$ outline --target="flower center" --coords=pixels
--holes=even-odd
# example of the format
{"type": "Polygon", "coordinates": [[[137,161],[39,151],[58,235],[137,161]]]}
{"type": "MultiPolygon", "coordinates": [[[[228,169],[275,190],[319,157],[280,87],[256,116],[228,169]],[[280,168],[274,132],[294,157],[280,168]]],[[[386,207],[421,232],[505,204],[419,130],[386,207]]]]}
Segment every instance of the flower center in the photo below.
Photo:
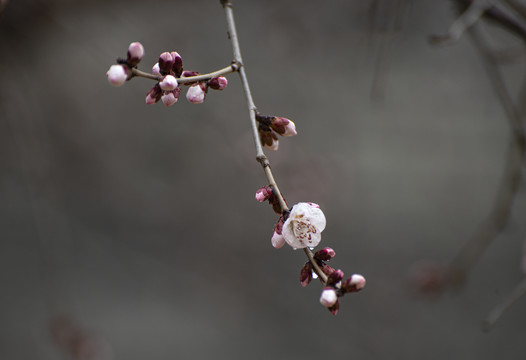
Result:
{"type": "Polygon", "coordinates": [[[312,242],[312,234],[317,233],[316,227],[309,222],[310,221],[306,220],[294,220],[292,226],[293,231],[294,235],[302,245],[303,244],[307,243],[309,246],[312,242]]]}

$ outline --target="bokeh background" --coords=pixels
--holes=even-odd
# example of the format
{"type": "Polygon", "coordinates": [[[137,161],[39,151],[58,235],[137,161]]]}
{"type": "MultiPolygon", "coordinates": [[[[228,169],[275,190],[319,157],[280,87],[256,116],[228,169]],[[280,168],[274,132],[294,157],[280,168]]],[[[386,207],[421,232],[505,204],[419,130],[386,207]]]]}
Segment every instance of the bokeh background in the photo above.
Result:
{"type": "MultiPolygon", "coordinates": [[[[306,256],[289,248],[273,249],[269,243],[276,217],[269,206],[253,200],[256,189],[267,184],[255,157],[244,97],[237,75],[230,75],[227,90],[210,92],[204,104],[194,105],[182,98],[174,107],[146,106],[143,99],[152,81],[137,78],[118,89],[108,85],[105,73],[133,40],[143,42],[147,53],[139,67],[148,72],[161,52],[175,50],[182,55],[185,69],[206,72],[226,66],[233,59],[223,10],[218,1],[92,1],[10,0],[3,9],[0,24],[0,359],[207,359],[524,359],[526,355],[526,304],[523,298],[515,303],[488,334],[480,330],[483,319],[524,277],[519,268],[526,229],[526,201],[522,186],[515,199],[508,225],[488,248],[471,273],[463,289],[429,299],[418,294],[407,279],[413,265],[425,258],[447,264],[490,211],[502,178],[511,137],[509,122],[490,84],[479,55],[468,36],[449,46],[431,47],[428,36],[445,33],[456,16],[450,1],[423,0],[413,1],[235,1],[234,8],[246,69],[259,112],[291,118],[298,127],[298,136],[281,141],[279,152],[268,154],[279,185],[290,204],[307,200],[320,204],[329,221],[321,244],[335,248],[337,254],[331,264],[347,273],[363,273],[368,281],[365,291],[344,297],[336,318],[319,304],[319,283],[302,288],[297,278],[306,256]]],[[[519,39],[489,24],[484,28],[498,50],[520,50],[503,69],[512,94],[518,95],[524,78],[524,57],[519,39]]]]}

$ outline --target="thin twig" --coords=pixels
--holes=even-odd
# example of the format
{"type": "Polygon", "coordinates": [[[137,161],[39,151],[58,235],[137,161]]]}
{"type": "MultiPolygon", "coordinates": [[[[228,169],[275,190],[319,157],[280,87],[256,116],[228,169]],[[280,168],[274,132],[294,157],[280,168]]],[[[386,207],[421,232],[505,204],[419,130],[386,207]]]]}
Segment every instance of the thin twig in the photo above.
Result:
{"type": "MultiPolygon", "coordinates": [[[[232,64],[222,69],[209,73],[195,76],[187,77],[176,78],[177,82],[182,84],[185,83],[191,83],[193,82],[207,80],[230,73],[238,71],[240,67],[240,64],[233,62],[232,64]]],[[[160,80],[161,76],[144,72],[135,68],[131,69],[133,76],[146,78],[157,81],[160,80]]]]}
{"type": "Polygon", "coordinates": [[[526,278],[519,283],[507,297],[490,312],[488,316],[483,323],[483,330],[489,331],[507,309],[516,301],[522,296],[526,294],[526,278]]]}
{"type": "Polygon", "coordinates": [[[434,44],[449,44],[458,41],[463,34],[483,16],[487,9],[493,5],[489,1],[485,0],[474,0],[469,5],[465,11],[456,19],[450,27],[447,34],[443,36],[432,36],[429,40],[434,44]]]}
{"type": "MultiPolygon", "coordinates": [[[[257,110],[251,92],[241,54],[240,46],[235,25],[232,3],[228,0],[221,0],[221,3],[225,10],[228,29],[228,36],[231,41],[235,63],[240,65],[238,71],[246,98],[249,113],[249,117],[256,151],[256,158],[263,168],[268,182],[277,197],[283,212],[289,209],[278,187],[271,170],[270,163],[263,150],[259,135],[258,126],[256,119],[257,110]]],[[[314,271],[325,285],[328,276],[326,276],[313,258],[313,253],[309,248],[303,248],[306,254],[313,267],[314,271]]]]}

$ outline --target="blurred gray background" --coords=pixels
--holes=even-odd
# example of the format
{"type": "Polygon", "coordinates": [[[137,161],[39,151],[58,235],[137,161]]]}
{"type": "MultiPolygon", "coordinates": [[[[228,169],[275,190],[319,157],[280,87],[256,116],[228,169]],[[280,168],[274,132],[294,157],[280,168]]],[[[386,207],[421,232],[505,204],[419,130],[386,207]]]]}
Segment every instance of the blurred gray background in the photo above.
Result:
{"type": "MultiPolygon", "coordinates": [[[[275,251],[269,243],[277,217],[268,205],[254,201],[255,190],[267,183],[255,158],[244,97],[237,74],[229,75],[229,87],[222,92],[212,91],[202,105],[189,104],[183,96],[173,108],[143,103],[152,81],[137,78],[118,89],[108,85],[105,73],[133,40],[142,42],[147,52],[139,68],[149,72],[161,52],[176,50],[182,55],[185,69],[208,72],[228,65],[233,58],[220,1],[82,1],[10,0],[0,18],[0,359],[96,359],[86,343],[99,340],[114,359],[524,359],[526,355],[526,304],[523,298],[512,306],[489,334],[481,331],[482,319],[524,278],[519,266],[526,230],[526,204],[523,186],[515,199],[509,223],[473,269],[462,292],[447,292],[431,301],[417,294],[407,280],[412,264],[426,258],[445,263],[454,257],[492,207],[503,174],[510,138],[509,122],[493,91],[477,51],[467,35],[450,46],[434,47],[428,44],[429,35],[445,33],[456,16],[450,1],[420,0],[411,1],[234,1],[234,8],[246,69],[259,112],[291,118],[298,127],[298,136],[282,140],[278,153],[268,153],[278,184],[290,204],[302,201],[319,202],[328,219],[321,244],[335,248],[337,254],[331,264],[348,274],[363,273],[368,281],[365,291],[342,298],[340,312],[335,318],[318,303],[320,285],[314,282],[304,290],[297,279],[306,256],[287,247],[275,251]],[[57,332],[74,339],[61,344],[57,332]]],[[[513,94],[518,94],[524,77],[524,53],[502,69],[513,94]]],[[[520,40],[490,25],[485,28],[498,50],[520,49],[520,40]]]]}

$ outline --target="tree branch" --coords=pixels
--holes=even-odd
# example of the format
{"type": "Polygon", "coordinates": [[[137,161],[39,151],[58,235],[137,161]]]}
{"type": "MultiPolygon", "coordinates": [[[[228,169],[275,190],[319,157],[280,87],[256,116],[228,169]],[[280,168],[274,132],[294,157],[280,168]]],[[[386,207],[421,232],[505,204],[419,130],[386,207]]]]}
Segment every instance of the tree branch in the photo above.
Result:
{"type": "Polygon", "coordinates": [[[491,330],[492,327],[509,307],[522,296],[526,293],[526,278],[519,283],[507,297],[490,312],[488,316],[483,323],[483,330],[487,331],[491,330]]]}
{"type": "MultiPolygon", "coordinates": [[[[258,126],[256,119],[257,109],[254,103],[242,58],[237,32],[235,24],[232,3],[228,0],[221,0],[221,3],[225,10],[228,29],[228,36],[232,44],[234,59],[234,63],[240,64],[238,71],[246,98],[249,113],[249,117],[256,151],[256,160],[260,163],[264,170],[267,180],[278,200],[283,211],[287,211],[289,209],[279,189],[271,170],[270,163],[263,150],[259,135],[258,126]]],[[[313,269],[323,283],[326,284],[327,276],[321,269],[313,258],[313,252],[308,248],[303,248],[306,254],[313,267],[313,269]]]]}
{"type": "MultiPolygon", "coordinates": [[[[188,77],[176,78],[179,84],[190,83],[200,81],[207,80],[230,73],[238,71],[241,66],[240,63],[234,62],[232,64],[224,68],[210,73],[194,76],[188,77]]],[[[133,76],[145,78],[158,81],[162,77],[157,75],[144,72],[135,68],[130,68],[133,76]]]]}

